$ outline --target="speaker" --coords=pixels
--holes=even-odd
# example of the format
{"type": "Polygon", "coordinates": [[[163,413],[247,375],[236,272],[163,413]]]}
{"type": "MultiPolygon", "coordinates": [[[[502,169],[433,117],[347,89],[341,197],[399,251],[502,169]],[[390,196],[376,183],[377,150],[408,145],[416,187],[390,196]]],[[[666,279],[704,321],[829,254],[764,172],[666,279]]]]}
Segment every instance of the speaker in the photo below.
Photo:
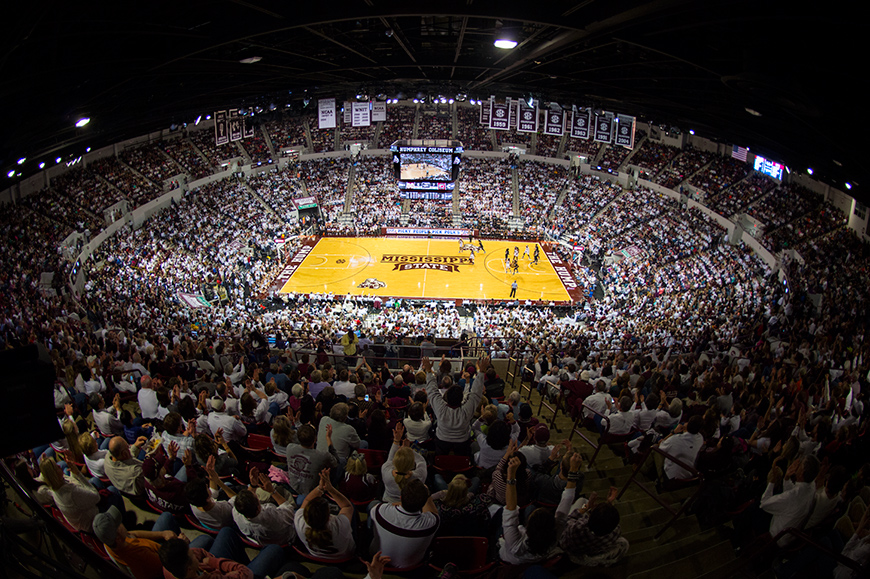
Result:
{"type": "Polygon", "coordinates": [[[7,456],[61,439],[63,434],[57,419],[54,403],[54,388],[55,370],[47,350],[42,344],[37,344],[0,352],[0,399],[5,410],[2,419],[4,425],[3,434],[0,438],[0,456],[7,456]]]}

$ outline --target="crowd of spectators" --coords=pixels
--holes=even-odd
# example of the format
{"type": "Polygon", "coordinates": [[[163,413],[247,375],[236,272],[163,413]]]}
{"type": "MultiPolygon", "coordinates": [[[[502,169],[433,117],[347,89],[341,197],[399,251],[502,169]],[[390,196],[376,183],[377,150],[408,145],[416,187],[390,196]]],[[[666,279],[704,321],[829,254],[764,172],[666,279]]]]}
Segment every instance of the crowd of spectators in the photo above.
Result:
{"type": "MultiPolygon", "coordinates": [[[[109,161],[58,180],[53,188],[0,211],[4,273],[2,344],[8,348],[37,341],[50,345],[65,438],[29,457],[44,499],[54,504],[71,525],[94,534],[111,549],[123,547],[118,494],[110,489],[105,502],[76,464],[99,468],[89,433],[103,413],[112,415],[103,471],[115,488],[186,510],[206,524],[231,527],[213,543],[179,544],[176,530],[157,528],[156,573],[184,574],[190,554],[199,564],[223,554],[197,550],[239,539],[281,545],[298,537],[302,547],[319,556],[374,555],[375,549],[408,566],[420,561],[430,540],[468,510],[485,519],[479,531],[495,545],[491,557],[516,565],[544,561],[559,547],[577,561],[616,561],[630,551],[609,503],[571,505],[583,490],[582,462],[570,444],[549,446],[521,421],[528,414],[491,371],[488,360],[459,372],[423,360],[386,373],[367,352],[398,355],[413,343],[435,354],[434,338],[462,339],[461,333],[472,328],[493,357],[518,353],[545,393],[566,375],[595,387],[587,403],[629,425],[713,477],[728,474],[730,495],[701,496],[698,517],[756,500],[735,522],[735,545],[798,524],[851,557],[867,557],[860,549],[867,521],[849,518],[868,479],[866,302],[868,247],[844,226],[844,215],[811,192],[789,185],[764,195],[771,185],[753,176],[732,189],[739,205],[769,225],[768,247],[797,249],[804,260],[785,263],[790,292],[746,246],[724,243],[725,230],[697,209],[686,209],[667,196],[642,189],[621,193],[611,184],[588,176],[569,180],[564,205],[552,207],[566,177],[563,168],[525,162],[518,168],[521,203],[540,211],[531,224],[556,225],[578,248],[586,286],[600,279],[605,295],[558,312],[546,307],[478,307],[466,321],[450,305],[424,306],[393,300],[379,310],[366,301],[293,295],[285,308],[260,314],[257,300],[281,269],[270,240],[289,230],[265,212],[243,183],[232,177],[195,190],[135,230],[126,228],[103,243],[87,267],[87,287],[78,305],[59,284],[50,291],[38,283],[43,270],[64,281],[70,265],[55,249],[69,230],[100,227],[84,209],[111,202],[96,173],[127,192],[130,184],[109,161]],[[438,481],[426,458],[451,450],[469,456],[489,476],[487,493],[477,493],[479,481],[438,481]],[[287,460],[275,482],[242,445],[249,431],[268,435],[287,460]],[[385,492],[373,492],[367,473],[353,470],[362,441],[387,455],[380,476],[385,492]],[[176,292],[201,293],[205,285],[227,287],[228,299],[209,308],[184,308],[176,292]],[[384,498],[371,505],[372,536],[355,524],[355,503],[384,498]],[[591,553],[589,535],[598,531],[588,510],[614,523],[593,537],[606,547],[591,553]],[[424,529],[411,541],[397,540],[407,514],[424,529]],[[554,511],[520,508],[534,497],[559,507],[554,511]],[[114,394],[133,390],[136,401],[116,409],[114,394]],[[505,408],[480,402],[501,388],[505,408]],[[197,359],[198,371],[188,376],[176,361],[197,359]],[[265,352],[263,334],[276,338],[274,352],[265,352]],[[77,435],[84,434],[88,453],[78,456],[77,435]],[[324,496],[331,496],[339,512],[330,514],[324,496]],[[307,471],[299,457],[325,467],[307,471]],[[361,330],[358,339],[346,338],[348,326],[361,330]],[[67,500],[75,483],[82,502],[67,500]],[[219,474],[238,477],[230,488],[219,474]]],[[[345,203],[348,160],[303,161],[297,170],[256,176],[250,183],[272,207],[276,196],[302,178],[332,222],[345,203]]],[[[493,228],[510,214],[510,166],[497,161],[465,159],[460,200],[464,220],[490,218],[493,228]]],[[[388,160],[364,158],[357,167],[355,207],[381,199],[393,216],[398,199],[376,193],[391,178],[388,160]]],[[[792,568],[831,570],[835,565],[810,549],[783,554],[782,577],[792,568]]],[[[450,203],[412,203],[410,216],[426,224],[453,221],[450,203]]],[[[284,554],[267,546],[249,568],[278,573],[284,554]]],[[[675,464],[666,462],[649,475],[664,485],[682,476],[675,464]]],[[[687,172],[703,159],[691,152],[676,170],[687,172]]],[[[730,211],[731,201],[712,200],[714,208],[730,211]]]]}
{"type": "Polygon", "coordinates": [[[173,161],[163,152],[158,144],[154,143],[126,149],[120,154],[120,158],[131,167],[155,184],[158,188],[163,189],[164,182],[176,176],[182,172],[177,164],[173,161]]]}
{"type": "Polygon", "coordinates": [[[274,163],[275,161],[267,143],[261,131],[261,126],[255,127],[253,136],[244,139],[240,142],[247,152],[251,159],[253,164],[265,164],[274,163]]]}
{"type": "Polygon", "coordinates": [[[203,153],[207,159],[209,164],[217,170],[221,170],[221,166],[228,161],[241,156],[234,143],[228,143],[219,146],[215,145],[215,138],[213,129],[203,129],[205,130],[192,131],[188,133],[188,136],[197,149],[203,153]]]}
{"type": "Polygon", "coordinates": [[[387,116],[380,133],[379,140],[380,147],[387,149],[397,140],[408,140],[413,138],[414,124],[417,110],[415,106],[395,105],[387,105],[387,116]]]}
{"type": "Polygon", "coordinates": [[[458,140],[460,140],[466,150],[484,151],[488,151],[492,150],[491,130],[480,125],[480,106],[461,106],[457,108],[458,122],[458,140]]]}
{"type": "Polygon", "coordinates": [[[566,181],[567,175],[567,168],[561,165],[555,165],[534,161],[528,161],[520,164],[517,169],[519,194],[520,213],[525,223],[526,227],[533,231],[544,231],[549,223],[550,215],[566,181]]]}
{"type": "Polygon", "coordinates": [[[681,150],[666,169],[655,178],[655,183],[671,189],[687,180],[691,175],[699,170],[714,159],[714,154],[687,145],[687,147],[681,150]]]}
{"type": "Polygon", "coordinates": [[[80,207],[100,216],[103,210],[124,199],[121,190],[111,186],[90,167],[84,167],[78,170],[69,171],[55,177],[52,181],[52,187],[59,193],[80,207]]]}
{"type": "Polygon", "coordinates": [[[643,170],[646,179],[650,180],[665,168],[679,152],[679,149],[647,138],[641,145],[637,152],[632,157],[631,164],[637,166],[643,170]]]}
{"type": "Polygon", "coordinates": [[[208,176],[213,170],[200,155],[186,137],[168,138],[160,141],[160,145],[166,153],[172,157],[190,176],[193,181],[208,176]]]}
{"type": "MultiPolygon", "coordinates": [[[[583,155],[587,157],[590,163],[593,161],[600,151],[601,143],[598,142],[591,139],[587,140],[583,139],[573,138],[569,137],[565,149],[566,153],[570,152],[570,153],[583,155]]],[[[551,137],[555,139],[559,137],[551,137]]]]}
{"type": "Polygon", "coordinates": [[[539,156],[551,158],[557,158],[559,147],[561,143],[562,137],[544,134],[542,128],[537,132],[535,154],[539,156]]]}
{"type": "Polygon", "coordinates": [[[753,173],[748,177],[732,186],[725,189],[721,194],[705,200],[705,204],[713,210],[723,216],[730,217],[740,212],[745,208],[771,191],[777,185],[772,179],[760,173],[753,173]]]}
{"type": "Polygon", "coordinates": [[[276,152],[288,147],[298,147],[307,148],[308,145],[305,133],[305,128],[301,117],[288,117],[269,121],[265,126],[271,139],[276,152]]]}
{"type": "Polygon", "coordinates": [[[376,124],[372,123],[368,126],[353,127],[352,124],[342,122],[340,125],[340,139],[342,143],[349,142],[355,142],[370,143],[374,138],[375,128],[376,124]]]}
{"type": "Polygon", "coordinates": [[[331,152],[335,150],[335,133],[336,129],[320,129],[315,126],[311,126],[310,129],[313,148],[313,152],[318,153],[327,152],[331,152]]]}
{"type": "Polygon", "coordinates": [[[295,209],[293,198],[302,197],[304,192],[301,173],[298,166],[290,165],[281,170],[274,169],[262,172],[249,178],[248,183],[258,194],[276,213],[285,223],[291,222],[295,209]]]}
{"type": "Polygon", "coordinates": [[[394,178],[391,157],[362,157],[355,167],[355,183],[353,203],[351,211],[354,215],[354,226],[358,232],[367,231],[373,232],[384,226],[399,226],[402,210],[402,200],[394,178]]]}
{"type": "Polygon", "coordinates": [[[703,191],[708,195],[714,195],[727,188],[743,180],[751,172],[748,164],[728,156],[715,155],[708,166],[691,178],[689,183],[703,191]]]}
{"type": "Polygon", "coordinates": [[[453,140],[453,120],[449,110],[436,111],[428,111],[424,109],[421,111],[418,135],[420,139],[432,139],[453,140]]]}
{"type": "Polygon", "coordinates": [[[516,144],[530,146],[533,133],[529,132],[522,132],[515,129],[510,129],[508,130],[496,130],[495,133],[497,137],[499,145],[503,146],[507,144],[516,144]]]}
{"type": "Polygon", "coordinates": [[[618,170],[621,165],[632,151],[633,150],[622,146],[611,144],[607,148],[598,165],[604,169],[614,171],[618,170]]]}
{"type": "Polygon", "coordinates": [[[132,171],[115,157],[105,157],[95,161],[90,164],[94,171],[104,178],[128,198],[134,207],[145,203],[158,196],[162,191],[162,184],[158,185],[151,181],[132,171]]]}

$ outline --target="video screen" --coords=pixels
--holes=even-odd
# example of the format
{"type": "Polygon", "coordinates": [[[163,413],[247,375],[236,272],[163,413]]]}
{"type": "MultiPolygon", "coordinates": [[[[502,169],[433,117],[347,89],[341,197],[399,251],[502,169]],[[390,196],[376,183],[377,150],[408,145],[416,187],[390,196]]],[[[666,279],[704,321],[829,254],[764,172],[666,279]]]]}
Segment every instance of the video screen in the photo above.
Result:
{"type": "Polygon", "coordinates": [[[451,154],[421,153],[400,153],[400,180],[445,181],[452,181],[452,171],[453,159],[451,154]]]}
{"type": "Polygon", "coordinates": [[[754,162],[754,169],[759,172],[781,181],[782,180],[783,166],[780,164],[764,158],[760,156],[756,156],[754,162]]]}

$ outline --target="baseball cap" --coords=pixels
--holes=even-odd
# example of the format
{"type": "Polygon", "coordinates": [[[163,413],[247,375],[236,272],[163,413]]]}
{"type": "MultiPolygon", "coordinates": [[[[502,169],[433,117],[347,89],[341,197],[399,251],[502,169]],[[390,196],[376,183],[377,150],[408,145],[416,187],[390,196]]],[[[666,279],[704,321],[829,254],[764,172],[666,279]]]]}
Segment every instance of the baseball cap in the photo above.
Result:
{"type": "Polygon", "coordinates": [[[92,524],[93,532],[100,541],[107,545],[114,545],[117,537],[117,531],[122,519],[119,509],[115,506],[111,506],[107,511],[97,514],[94,519],[92,524]]]}

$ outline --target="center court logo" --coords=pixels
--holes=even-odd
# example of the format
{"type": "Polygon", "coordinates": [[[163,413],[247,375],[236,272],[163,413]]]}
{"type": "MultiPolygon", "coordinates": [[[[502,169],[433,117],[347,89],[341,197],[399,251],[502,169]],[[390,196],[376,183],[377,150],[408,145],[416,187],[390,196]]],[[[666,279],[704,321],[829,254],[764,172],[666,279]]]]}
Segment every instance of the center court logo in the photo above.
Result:
{"type": "Polygon", "coordinates": [[[470,257],[456,256],[409,255],[399,254],[384,254],[381,259],[381,263],[390,263],[394,264],[393,271],[428,270],[432,270],[450,272],[459,272],[459,265],[474,265],[470,257]]]}

